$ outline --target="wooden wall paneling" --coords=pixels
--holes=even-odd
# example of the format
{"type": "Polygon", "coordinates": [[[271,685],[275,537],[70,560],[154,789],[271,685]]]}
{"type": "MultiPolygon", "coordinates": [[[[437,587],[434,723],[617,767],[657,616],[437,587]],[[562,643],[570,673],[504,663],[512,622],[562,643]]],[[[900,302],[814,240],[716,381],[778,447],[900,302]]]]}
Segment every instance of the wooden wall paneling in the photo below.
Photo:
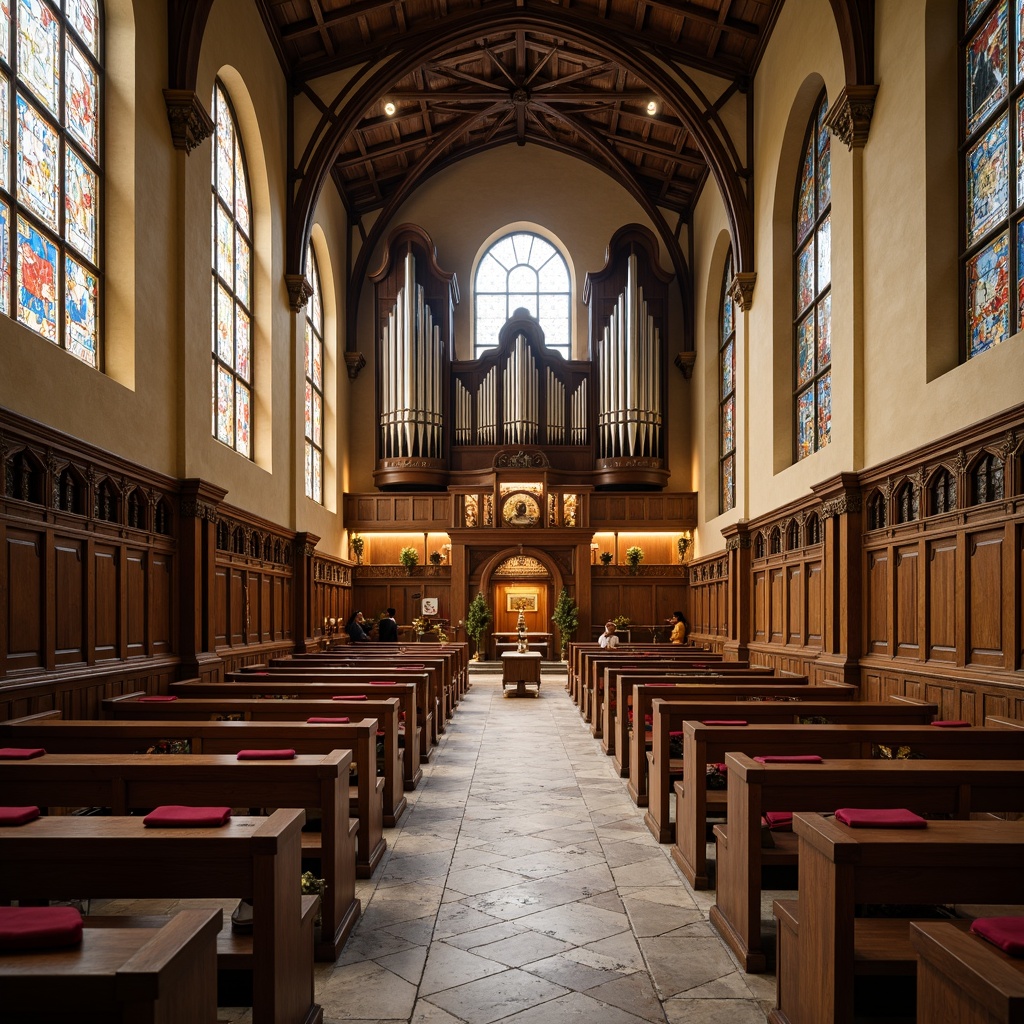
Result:
{"type": "Polygon", "coordinates": [[[768,569],[769,583],[768,591],[769,607],[769,643],[785,644],[785,616],[786,612],[785,591],[785,574],[784,569],[778,566],[773,566],[768,569]]]}
{"type": "Polygon", "coordinates": [[[802,564],[798,563],[786,565],[785,576],[786,604],[787,608],[786,621],[786,643],[804,645],[806,632],[804,621],[805,604],[804,599],[804,583],[805,577],[802,564]]]}
{"type": "Polygon", "coordinates": [[[767,572],[762,569],[753,574],[753,639],[757,642],[764,643],[768,641],[768,585],[767,572]]]}
{"type": "Polygon", "coordinates": [[[1004,599],[1006,536],[1005,529],[989,529],[969,533],[966,540],[967,577],[966,581],[968,638],[967,655],[969,664],[987,667],[1006,667],[1008,660],[1003,649],[1005,631],[1002,612],[1004,599]]]}
{"type": "Polygon", "coordinates": [[[259,624],[258,629],[259,637],[262,641],[269,642],[273,641],[273,634],[271,621],[272,601],[272,586],[275,579],[268,573],[263,573],[259,579],[259,624]]]}
{"type": "Polygon", "coordinates": [[[167,551],[155,551],[151,554],[150,589],[150,653],[154,656],[167,656],[176,650],[175,642],[176,628],[174,612],[176,593],[174,583],[174,556],[167,551]]]}
{"type": "Polygon", "coordinates": [[[823,640],[822,611],[822,603],[824,599],[822,563],[819,559],[806,563],[806,582],[805,591],[806,613],[806,642],[808,646],[814,646],[820,648],[823,640]]]}
{"type": "Polygon", "coordinates": [[[138,657],[147,654],[146,646],[147,582],[147,553],[141,550],[125,548],[125,559],[126,583],[125,590],[126,644],[125,657],[138,657]]]}
{"type": "Polygon", "coordinates": [[[239,646],[245,642],[244,625],[244,577],[242,571],[233,565],[228,567],[227,583],[228,646],[239,646]]]}
{"type": "Polygon", "coordinates": [[[866,651],[870,654],[889,656],[889,605],[890,601],[889,570],[890,563],[889,549],[886,547],[869,550],[866,556],[866,612],[865,621],[867,630],[866,651]]]}
{"type": "MultiPolygon", "coordinates": [[[[1012,603],[1016,610],[1016,618],[1013,625],[1013,637],[1014,663],[1008,667],[1016,671],[1024,669],[1024,524],[1017,523],[1012,525],[1013,533],[1013,540],[1015,587],[1016,600],[1012,603]]],[[[1018,456],[1015,464],[1019,470],[1024,464],[1024,457],[1018,456]]]]}
{"type": "Polygon", "coordinates": [[[93,590],[91,604],[93,612],[93,631],[92,642],[95,660],[100,661],[119,658],[119,631],[120,547],[95,541],[93,545],[93,590]]]}
{"type": "Polygon", "coordinates": [[[243,574],[244,603],[243,608],[243,632],[246,644],[258,644],[264,638],[261,634],[261,627],[262,617],[260,600],[261,596],[262,573],[250,570],[243,574]]]}
{"type": "Polygon", "coordinates": [[[928,659],[956,664],[957,658],[958,611],[957,602],[958,543],[956,535],[929,540],[926,545],[927,561],[925,576],[926,630],[927,643],[926,650],[928,659]]]}
{"type": "Polygon", "coordinates": [[[44,584],[45,570],[45,532],[8,527],[6,531],[4,556],[8,596],[6,613],[7,651],[5,674],[45,668],[46,664],[44,644],[46,613],[44,584]]]}
{"type": "Polygon", "coordinates": [[[85,633],[84,622],[87,603],[85,571],[84,544],[79,540],[52,535],[54,548],[54,589],[53,598],[55,618],[54,641],[54,664],[60,666],[80,664],[85,661],[85,633]]]}
{"type": "Polygon", "coordinates": [[[922,649],[920,640],[923,629],[923,608],[921,600],[920,550],[918,544],[900,545],[895,549],[895,567],[893,583],[895,610],[893,618],[895,629],[895,656],[920,659],[922,649]]]}
{"type": "Polygon", "coordinates": [[[229,568],[222,565],[217,565],[214,575],[214,589],[215,593],[214,608],[214,642],[219,646],[228,644],[229,628],[229,568]]]}

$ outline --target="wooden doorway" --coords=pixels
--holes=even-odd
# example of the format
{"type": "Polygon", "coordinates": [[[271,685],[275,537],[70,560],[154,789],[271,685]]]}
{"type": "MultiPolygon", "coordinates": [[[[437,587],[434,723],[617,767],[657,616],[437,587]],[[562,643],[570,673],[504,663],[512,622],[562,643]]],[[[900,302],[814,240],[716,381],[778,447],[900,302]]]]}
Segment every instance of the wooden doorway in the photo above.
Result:
{"type": "Polygon", "coordinates": [[[493,581],[494,634],[516,631],[520,605],[522,607],[528,633],[551,633],[550,611],[552,599],[550,582],[542,579],[493,581]]]}

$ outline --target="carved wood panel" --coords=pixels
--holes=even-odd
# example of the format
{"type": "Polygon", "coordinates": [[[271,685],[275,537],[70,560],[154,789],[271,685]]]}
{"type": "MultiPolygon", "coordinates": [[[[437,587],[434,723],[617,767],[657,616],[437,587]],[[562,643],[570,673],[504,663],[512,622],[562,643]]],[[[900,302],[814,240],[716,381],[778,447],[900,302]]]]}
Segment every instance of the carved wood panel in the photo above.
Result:
{"type": "Polygon", "coordinates": [[[920,591],[919,561],[919,548],[915,546],[900,546],[896,552],[894,582],[896,606],[895,622],[896,636],[896,651],[898,656],[918,657],[920,652],[920,629],[919,622],[923,608],[920,591]]]}
{"type": "Polygon", "coordinates": [[[822,640],[822,629],[823,603],[824,599],[822,566],[820,562],[811,562],[807,564],[806,610],[807,632],[806,645],[820,647],[822,640]]]}
{"type": "Polygon", "coordinates": [[[70,665],[86,661],[84,624],[86,603],[83,541],[55,539],[53,548],[55,565],[55,640],[54,659],[55,665],[70,665]]]}
{"type": "Polygon", "coordinates": [[[928,554],[926,609],[928,628],[927,658],[937,661],[955,662],[957,655],[957,602],[956,598],[957,558],[956,538],[944,537],[928,542],[928,554]]]}
{"type": "Polygon", "coordinates": [[[44,591],[45,565],[44,557],[45,535],[39,532],[7,528],[5,549],[5,567],[8,584],[6,588],[7,607],[5,616],[7,629],[6,673],[45,667],[45,659],[43,638],[45,617],[44,591]]]}
{"type": "Polygon", "coordinates": [[[968,663],[990,667],[1002,667],[1007,662],[1003,650],[1003,633],[1002,610],[1004,597],[1003,558],[1005,535],[1003,529],[973,532],[967,539],[968,631],[968,663]]]}
{"type": "Polygon", "coordinates": [[[889,557],[888,550],[869,551],[867,558],[866,603],[867,644],[866,648],[867,652],[889,655],[888,607],[889,603],[889,557]]]}

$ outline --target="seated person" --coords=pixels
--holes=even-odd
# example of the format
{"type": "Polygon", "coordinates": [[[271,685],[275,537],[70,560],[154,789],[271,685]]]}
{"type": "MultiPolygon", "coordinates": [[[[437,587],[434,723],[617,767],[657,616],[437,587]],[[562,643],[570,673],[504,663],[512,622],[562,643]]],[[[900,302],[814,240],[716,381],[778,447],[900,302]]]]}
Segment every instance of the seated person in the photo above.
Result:
{"type": "Polygon", "coordinates": [[[616,626],[614,622],[609,620],[605,625],[605,630],[598,639],[598,643],[601,648],[615,648],[619,643],[619,638],[616,634],[616,626]]]}
{"type": "Polygon", "coordinates": [[[382,618],[378,624],[378,636],[380,641],[385,642],[398,642],[398,627],[395,618],[396,611],[393,607],[386,610],[386,616],[382,618]]]}
{"type": "Polygon", "coordinates": [[[675,611],[671,617],[667,620],[672,626],[672,632],[670,638],[670,642],[674,644],[686,644],[689,632],[689,626],[682,611],[675,611]]]}
{"type": "Polygon", "coordinates": [[[352,643],[361,642],[369,641],[369,634],[362,611],[355,611],[344,627],[352,643]]]}

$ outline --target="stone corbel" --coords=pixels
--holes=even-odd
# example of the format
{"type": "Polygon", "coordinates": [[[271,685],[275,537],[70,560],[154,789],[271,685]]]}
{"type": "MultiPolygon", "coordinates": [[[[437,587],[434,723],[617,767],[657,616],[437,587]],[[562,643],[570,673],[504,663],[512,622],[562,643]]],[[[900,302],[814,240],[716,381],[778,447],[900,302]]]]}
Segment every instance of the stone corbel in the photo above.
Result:
{"type": "Polygon", "coordinates": [[[753,292],[757,277],[756,272],[743,272],[735,274],[729,286],[729,295],[743,312],[748,312],[752,305],[753,292]]]}
{"type": "Polygon", "coordinates": [[[681,372],[686,380],[691,380],[696,358],[696,351],[683,351],[676,355],[674,362],[681,372]]]}
{"type": "Polygon", "coordinates": [[[829,131],[850,149],[863,148],[867,140],[878,90],[878,84],[857,85],[847,84],[836,99],[825,119],[825,124],[829,131]]]}
{"type": "Polygon", "coordinates": [[[303,274],[285,274],[285,280],[289,296],[290,309],[294,312],[298,312],[304,308],[313,293],[312,287],[303,274]]]}
{"type": "Polygon", "coordinates": [[[164,89],[163,93],[174,147],[189,153],[212,135],[215,127],[209,114],[193,90],[183,89],[164,89]]]}
{"type": "Polygon", "coordinates": [[[362,353],[349,351],[346,351],[344,355],[348,374],[350,380],[356,380],[361,369],[365,367],[366,361],[362,353]]]}

